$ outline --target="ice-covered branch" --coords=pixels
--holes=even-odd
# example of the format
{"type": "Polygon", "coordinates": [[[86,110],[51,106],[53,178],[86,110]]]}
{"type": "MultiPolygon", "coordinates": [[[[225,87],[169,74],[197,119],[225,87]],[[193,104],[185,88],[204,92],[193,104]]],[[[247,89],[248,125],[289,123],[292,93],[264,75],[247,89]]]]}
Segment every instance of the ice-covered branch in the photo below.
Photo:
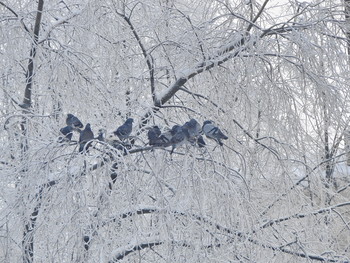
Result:
{"type": "Polygon", "coordinates": [[[259,229],[262,229],[273,225],[281,222],[293,219],[297,219],[304,218],[308,216],[314,215],[321,214],[328,212],[337,208],[350,205],[350,202],[344,202],[346,203],[342,203],[331,206],[324,208],[308,213],[301,214],[301,213],[296,214],[281,218],[277,219],[271,220],[262,225],[259,229]]]}
{"type": "Polygon", "coordinates": [[[45,37],[39,41],[38,40],[38,44],[40,44],[45,41],[49,38],[49,36],[54,29],[59,26],[63,24],[80,14],[81,14],[81,10],[80,10],[73,12],[73,13],[66,17],[61,18],[56,21],[51,26],[51,27],[46,30],[47,32],[45,37]]]}
{"type": "Polygon", "coordinates": [[[157,94],[155,104],[156,107],[160,107],[173,97],[178,90],[189,80],[199,74],[210,69],[220,65],[232,58],[238,56],[242,51],[246,49],[245,45],[249,36],[239,35],[238,39],[236,39],[227,45],[218,50],[216,55],[212,56],[205,60],[197,64],[191,69],[184,70],[178,74],[176,81],[172,84],[168,88],[157,94]],[[237,50],[233,53],[230,53],[233,49],[237,50]]]}
{"type": "Polygon", "coordinates": [[[139,46],[146,61],[147,66],[149,71],[150,77],[151,94],[154,102],[155,98],[155,86],[153,58],[152,57],[147,51],[141,39],[138,34],[129,17],[128,17],[123,13],[117,12],[118,15],[121,16],[128,25],[134,36],[139,46]]]}
{"type": "MultiPolygon", "coordinates": [[[[1,5],[8,9],[11,13],[15,15],[16,18],[19,18],[19,15],[10,7],[1,1],[0,4],[1,5]]],[[[30,33],[30,31],[24,23],[22,18],[21,20],[20,18],[20,21],[23,27],[27,33],[30,33]]]]}
{"type": "Polygon", "coordinates": [[[122,259],[131,253],[137,251],[147,248],[150,248],[157,245],[163,244],[164,242],[157,239],[151,238],[147,239],[149,240],[143,240],[140,242],[136,241],[136,240],[131,242],[127,245],[123,247],[121,247],[112,252],[113,255],[114,253],[113,259],[108,262],[110,263],[116,262],[122,259]]]}
{"type": "MultiPolygon", "coordinates": [[[[115,216],[109,220],[104,222],[100,227],[101,227],[113,222],[119,221],[124,218],[124,219],[134,215],[158,213],[165,213],[194,219],[198,222],[214,228],[218,231],[223,232],[234,240],[236,236],[243,240],[246,240],[253,244],[263,248],[281,252],[304,258],[320,261],[335,262],[339,260],[328,258],[313,254],[307,253],[305,251],[299,252],[287,249],[283,246],[278,246],[265,243],[253,238],[249,235],[241,231],[227,227],[221,225],[204,216],[175,210],[170,210],[152,206],[140,206],[133,210],[123,212],[120,214],[115,216]]],[[[113,252],[114,256],[111,262],[115,262],[123,258],[132,252],[158,245],[165,243],[157,238],[139,242],[131,242],[129,245],[119,248],[113,252]]],[[[327,210],[349,205],[350,203],[348,202],[319,210],[309,214],[312,215],[325,212],[327,210]]],[[[281,222],[289,218],[274,219],[273,223],[281,222]]],[[[306,216],[300,214],[299,218],[306,216]]],[[[337,255],[336,258],[340,258],[337,255]]],[[[213,246],[208,246],[209,248],[213,246]]]]}
{"type": "Polygon", "coordinates": [[[36,198],[38,201],[31,214],[29,220],[25,224],[25,228],[23,233],[23,237],[22,244],[24,250],[23,261],[27,263],[33,262],[34,254],[34,232],[36,229],[36,222],[42,202],[43,196],[43,192],[46,190],[50,190],[52,186],[56,185],[58,181],[54,180],[40,186],[39,191],[36,195],[36,198]]]}

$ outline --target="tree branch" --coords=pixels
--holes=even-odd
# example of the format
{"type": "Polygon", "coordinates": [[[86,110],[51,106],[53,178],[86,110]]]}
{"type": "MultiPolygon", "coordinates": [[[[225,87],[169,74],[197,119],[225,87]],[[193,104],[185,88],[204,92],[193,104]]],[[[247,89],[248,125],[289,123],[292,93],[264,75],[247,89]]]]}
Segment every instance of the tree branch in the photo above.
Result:
{"type": "Polygon", "coordinates": [[[39,0],[37,9],[37,13],[35,23],[33,35],[33,40],[30,53],[28,65],[26,75],[26,85],[23,103],[22,107],[26,109],[30,108],[32,103],[32,97],[31,99],[32,91],[32,86],[34,74],[34,59],[36,55],[36,50],[37,50],[39,34],[43,8],[44,2],[44,0],[39,0]]]}
{"type": "MultiPolygon", "coordinates": [[[[8,9],[11,13],[15,15],[16,18],[19,18],[18,14],[11,8],[7,5],[1,1],[0,0],[0,5],[1,5],[8,9]]],[[[20,21],[24,28],[26,32],[30,33],[30,31],[25,24],[24,25],[22,18],[20,21]]]]}
{"type": "Polygon", "coordinates": [[[290,216],[277,219],[268,221],[268,222],[262,225],[259,229],[262,229],[273,225],[281,222],[286,221],[293,219],[297,219],[304,218],[308,216],[320,214],[333,210],[333,209],[345,206],[349,206],[350,204],[350,202],[344,202],[346,203],[342,203],[331,206],[314,211],[306,214],[295,214],[290,216]]]}
{"type": "MultiPolygon", "coordinates": [[[[216,230],[221,231],[229,235],[235,236],[248,241],[253,244],[275,251],[281,251],[281,252],[300,257],[320,261],[333,262],[337,262],[340,260],[326,258],[318,255],[307,253],[305,251],[301,252],[292,251],[284,248],[283,246],[275,246],[265,243],[259,241],[250,237],[252,235],[235,230],[222,226],[202,216],[195,214],[189,214],[175,210],[168,210],[155,207],[147,207],[143,208],[139,208],[133,211],[125,212],[121,214],[116,216],[111,220],[102,224],[105,225],[111,222],[116,222],[117,219],[126,218],[134,214],[147,214],[165,212],[179,216],[190,217],[196,220],[196,221],[204,223],[215,228],[216,230]]],[[[115,262],[123,258],[132,252],[151,247],[156,245],[160,245],[165,242],[158,241],[144,242],[140,244],[131,245],[131,248],[122,247],[117,250],[116,255],[111,262],[115,262]]],[[[325,212],[330,208],[325,208],[309,214],[307,215],[313,215],[319,213],[325,212]]],[[[331,207],[331,209],[348,205],[350,205],[350,202],[336,205],[331,207]]],[[[277,219],[277,221],[281,219],[277,219]]]]}
{"type": "Polygon", "coordinates": [[[124,14],[119,12],[115,12],[120,16],[124,19],[124,20],[129,26],[138,44],[142,51],[142,53],[146,61],[147,66],[149,70],[150,78],[151,92],[153,101],[155,101],[155,87],[154,70],[153,59],[151,55],[147,53],[146,49],[143,44],[136,30],[131,22],[130,18],[129,18],[124,14]]]}

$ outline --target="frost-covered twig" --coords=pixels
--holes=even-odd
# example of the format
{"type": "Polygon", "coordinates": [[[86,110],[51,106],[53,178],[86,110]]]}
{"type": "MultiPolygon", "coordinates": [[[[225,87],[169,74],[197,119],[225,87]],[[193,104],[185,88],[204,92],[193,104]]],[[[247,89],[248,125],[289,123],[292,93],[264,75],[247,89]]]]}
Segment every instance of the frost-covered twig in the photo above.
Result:
{"type": "Polygon", "coordinates": [[[304,218],[308,216],[314,215],[321,214],[328,212],[337,208],[350,205],[350,202],[344,202],[346,203],[342,203],[331,206],[324,208],[308,213],[302,214],[300,213],[277,219],[271,220],[259,227],[259,229],[262,229],[273,225],[281,222],[286,221],[293,219],[297,219],[304,218]]]}
{"type": "Polygon", "coordinates": [[[149,71],[150,77],[151,94],[153,99],[154,102],[155,100],[155,86],[154,69],[154,65],[152,56],[148,53],[136,30],[131,21],[129,17],[127,17],[124,13],[116,12],[119,16],[121,16],[128,25],[130,28],[139,46],[146,61],[147,66],[149,71]]]}
{"type": "Polygon", "coordinates": [[[47,40],[49,37],[49,36],[54,29],[60,25],[65,23],[69,20],[75,17],[80,14],[81,14],[81,10],[79,10],[71,13],[69,16],[58,19],[55,23],[52,24],[50,28],[47,29],[47,32],[45,37],[39,41],[38,40],[38,44],[40,44],[47,40]]]}

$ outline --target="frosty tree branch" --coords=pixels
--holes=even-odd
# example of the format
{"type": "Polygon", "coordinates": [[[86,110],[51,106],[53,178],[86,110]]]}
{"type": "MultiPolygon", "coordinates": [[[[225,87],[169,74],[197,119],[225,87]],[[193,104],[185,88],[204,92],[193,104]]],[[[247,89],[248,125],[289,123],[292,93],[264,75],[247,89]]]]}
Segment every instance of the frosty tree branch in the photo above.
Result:
{"type": "MultiPolygon", "coordinates": [[[[162,209],[155,207],[141,207],[141,208],[118,215],[103,224],[104,225],[123,219],[133,215],[142,215],[154,213],[167,213],[179,216],[189,217],[193,218],[199,222],[204,223],[215,228],[217,230],[222,231],[230,235],[237,236],[243,240],[247,240],[252,243],[259,246],[276,251],[280,251],[284,253],[291,254],[299,257],[312,259],[312,260],[332,262],[337,262],[337,259],[333,259],[327,258],[309,253],[292,251],[287,249],[282,246],[275,246],[268,244],[263,243],[250,237],[251,235],[235,230],[222,226],[202,216],[194,214],[190,214],[174,210],[169,211],[166,209],[162,209]]],[[[116,249],[113,253],[114,255],[113,260],[109,262],[115,262],[122,259],[126,256],[133,252],[147,248],[150,248],[167,242],[165,241],[160,241],[159,237],[158,239],[151,238],[147,241],[136,242],[138,241],[132,242],[127,246],[116,249]]],[[[269,222],[269,223],[263,226],[264,227],[270,226],[274,223],[281,222],[288,219],[293,218],[300,218],[326,212],[329,209],[333,209],[339,207],[350,205],[350,203],[348,202],[333,206],[329,208],[321,209],[313,213],[306,215],[299,214],[299,216],[292,216],[287,218],[274,220],[273,223],[269,222]]],[[[188,246],[188,242],[179,242],[188,246]]],[[[335,257],[340,259],[341,257],[337,256],[335,257]]],[[[213,247],[211,244],[208,248],[213,247]]],[[[217,246],[221,246],[218,244],[214,245],[217,246]]]]}
{"type": "Polygon", "coordinates": [[[138,44],[142,51],[142,53],[146,61],[147,66],[149,71],[150,77],[151,95],[152,93],[153,102],[155,99],[155,88],[154,69],[154,65],[152,57],[147,51],[131,21],[125,14],[118,12],[116,13],[124,19],[124,20],[129,26],[138,44]]]}

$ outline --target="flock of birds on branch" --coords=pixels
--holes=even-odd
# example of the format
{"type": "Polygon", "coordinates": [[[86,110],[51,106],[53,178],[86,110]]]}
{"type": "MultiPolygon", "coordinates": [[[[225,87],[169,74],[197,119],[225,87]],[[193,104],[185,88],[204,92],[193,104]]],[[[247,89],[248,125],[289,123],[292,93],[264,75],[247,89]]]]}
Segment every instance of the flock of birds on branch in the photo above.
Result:
{"type": "MultiPolygon", "coordinates": [[[[222,140],[229,139],[218,127],[214,125],[212,121],[208,120],[204,121],[202,127],[195,119],[191,119],[183,125],[175,125],[169,130],[162,132],[158,126],[149,127],[147,134],[150,146],[163,148],[172,146],[171,153],[172,154],[175,148],[183,144],[188,142],[192,145],[196,145],[201,148],[206,146],[206,144],[202,135],[204,134],[207,138],[214,140],[221,146],[223,145],[222,140]]],[[[60,137],[59,142],[70,142],[72,139],[74,131],[79,133],[79,152],[87,151],[91,145],[91,141],[95,139],[105,142],[120,150],[125,148],[128,144],[124,143],[131,138],[133,120],[132,118],[128,118],[123,125],[119,126],[113,133],[113,135],[106,138],[106,129],[100,129],[97,137],[94,136],[90,123],[86,124],[85,129],[83,124],[77,117],[72,114],[67,114],[66,123],[66,127],[60,129],[60,131],[64,137],[60,137]],[[115,140],[116,135],[120,141],[115,140]]]]}

